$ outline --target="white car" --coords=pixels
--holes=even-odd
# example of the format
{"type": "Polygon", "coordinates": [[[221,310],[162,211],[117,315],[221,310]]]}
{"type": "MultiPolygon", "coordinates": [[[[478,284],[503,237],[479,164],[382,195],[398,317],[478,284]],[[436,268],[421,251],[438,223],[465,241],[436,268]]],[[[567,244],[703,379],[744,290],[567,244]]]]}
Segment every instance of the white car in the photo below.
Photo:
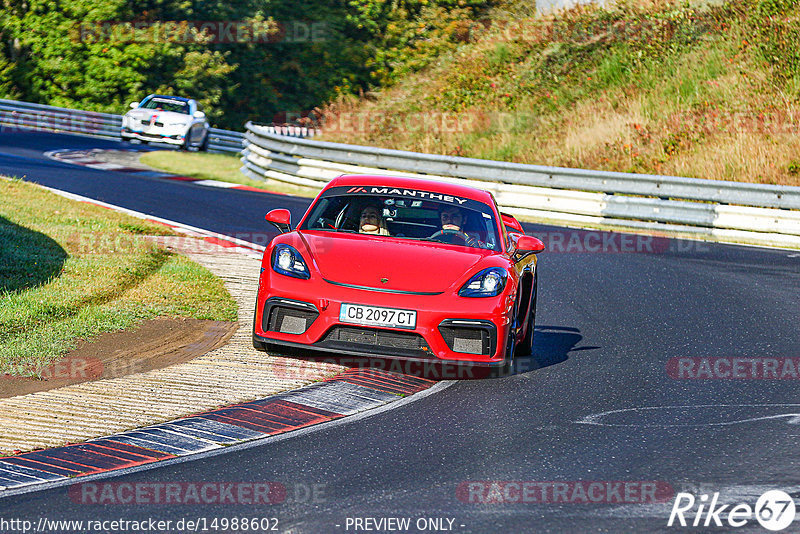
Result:
{"type": "Polygon", "coordinates": [[[182,149],[196,147],[201,150],[206,150],[208,146],[210,126],[206,119],[205,113],[199,110],[196,100],[179,97],[151,94],[140,102],[134,102],[129,105],[132,109],[123,116],[121,135],[123,140],[137,139],[143,143],[158,142],[177,145],[182,149]]]}

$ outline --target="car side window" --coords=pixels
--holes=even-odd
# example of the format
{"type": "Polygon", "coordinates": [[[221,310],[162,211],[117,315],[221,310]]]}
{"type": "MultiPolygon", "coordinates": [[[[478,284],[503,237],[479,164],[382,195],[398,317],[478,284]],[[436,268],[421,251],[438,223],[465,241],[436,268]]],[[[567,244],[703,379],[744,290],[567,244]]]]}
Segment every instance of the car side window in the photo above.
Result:
{"type": "Polygon", "coordinates": [[[307,228],[313,230],[356,230],[353,222],[353,228],[347,228],[351,221],[349,215],[350,203],[341,198],[321,198],[319,205],[314,209],[315,214],[313,218],[309,219],[307,224],[307,228]]]}

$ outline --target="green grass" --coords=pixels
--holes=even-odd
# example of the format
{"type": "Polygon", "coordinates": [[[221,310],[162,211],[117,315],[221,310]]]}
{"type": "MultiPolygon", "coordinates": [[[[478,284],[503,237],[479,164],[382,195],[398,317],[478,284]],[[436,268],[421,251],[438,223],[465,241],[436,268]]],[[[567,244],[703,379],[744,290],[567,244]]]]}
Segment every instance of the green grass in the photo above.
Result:
{"type": "Polygon", "coordinates": [[[204,180],[215,180],[249,186],[270,191],[314,198],[319,190],[294,185],[274,180],[261,181],[248,178],[240,170],[242,164],[238,156],[223,154],[211,154],[199,152],[180,152],[168,150],[144,153],[140,159],[142,163],[167,172],[204,180]]]}
{"type": "Polygon", "coordinates": [[[236,303],[225,289],[221,280],[199,265],[182,256],[170,253],[151,244],[142,236],[172,234],[168,228],[95,206],[66,199],[33,185],[16,180],[0,180],[0,290],[0,374],[33,376],[75,347],[77,340],[91,338],[101,333],[129,328],[145,320],[157,317],[181,317],[235,322],[237,316],[236,303]]]}

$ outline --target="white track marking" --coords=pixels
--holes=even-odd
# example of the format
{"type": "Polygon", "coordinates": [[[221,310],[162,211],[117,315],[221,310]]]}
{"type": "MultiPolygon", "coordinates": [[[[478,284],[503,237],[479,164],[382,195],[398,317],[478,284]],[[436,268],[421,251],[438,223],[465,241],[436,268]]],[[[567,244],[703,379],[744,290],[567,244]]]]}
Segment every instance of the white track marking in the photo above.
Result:
{"type": "Polygon", "coordinates": [[[787,424],[800,425],[800,404],[752,404],[724,405],[694,405],[662,406],[631,408],[607,411],[585,416],[575,423],[580,424],[615,427],[659,427],[663,428],[678,427],[727,426],[751,422],[789,418],[787,424]],[[650,423],[646,422],[638,423],[607,423],[602,420],[608,416],[621,413],[634,413],[641,414],[658,410],[683,410],[681,411],[708,409],[720,409],[719,419],[724,419],[724,408],[766,408],[795,409],[797,412],[765,416],[744,418],[731,421],[725,421],[694,423],[650,423]]]}

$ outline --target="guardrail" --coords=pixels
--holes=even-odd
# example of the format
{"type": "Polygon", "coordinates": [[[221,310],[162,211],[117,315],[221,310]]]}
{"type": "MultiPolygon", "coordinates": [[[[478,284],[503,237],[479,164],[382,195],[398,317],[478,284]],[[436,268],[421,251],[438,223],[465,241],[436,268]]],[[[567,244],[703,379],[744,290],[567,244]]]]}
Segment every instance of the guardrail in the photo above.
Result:
{"type": "Polygon", "coordinates": [[[243,147],[244,138],[242,133],[228,130],[213,128],[209,128],[209,150],[214,151],[229,152],[238,153],[242,151],[243,147]]]}
{"type": "Polygon", "coordinates": [[[0,123],[8,126],[50,131],[59,131],[103,137],[119,138],[122,120],[121,115],[83,111],[11,100],[0,99],[0,123]]]}
{"type": "MultiPolygon", "coordinates": [[[[11,100],[0,99],[0,124],[7,126],[38,130],[69,133],[114,139],[120,139],[120,132],[122,124],[122,115],[93,112],[11,100]]],[[[243,146],[243,133],[215,128],[209,128],[209,151],[240,153],[243,146]]]]}
{"type": "Polygon", "coordinates": [[[271,125],[257,125],[266,131],[274,134],[293,137],[305,138],[309,138],[321,133],[318,129],[287,124],[279,125],[273,124],[271,125]]]}
{"type": "Polygon", "coordinates": [[[460,182],[493,192],[500,206],[508,212],[551,223],[590,226],[596,225],[704,235],[719,240],[783,246],[800,247],[800,187],[779,186],[665,176],[622,173],[551,167],[410,152],[284,137],[252,123],[246,123],[242,173],[254,178],[279,180],[297,185],[321,188],[334,177],[343,174],[378,174],[419,177],[443,181],[460,182]]]}

